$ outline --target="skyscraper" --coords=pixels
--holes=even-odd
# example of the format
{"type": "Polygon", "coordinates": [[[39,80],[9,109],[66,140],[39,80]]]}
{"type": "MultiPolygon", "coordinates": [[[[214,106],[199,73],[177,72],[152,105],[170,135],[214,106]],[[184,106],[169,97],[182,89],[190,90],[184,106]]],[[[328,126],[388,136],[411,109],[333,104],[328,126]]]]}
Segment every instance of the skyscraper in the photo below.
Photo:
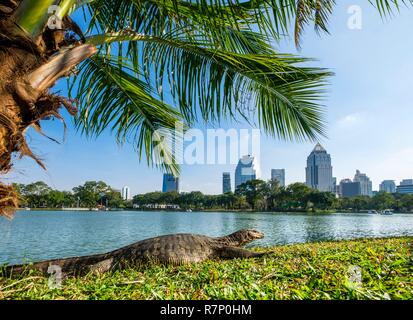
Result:
{"type": "Polygon", "coordinates": [[[257,178],[257,171],[258,167],[255,158],[249,155],[245,155],[247,156],[244,156],[240,159],[236,168],[235,175],[235,190],[240,185],[248,181],[253,180],[257,178]]]}
{"type": "Polygon", "coordinates": [[[355,182],[360,182],[360,185],[361,195],[364,195],[372,197],[373,195],[372,187],[372,183],[370,179],[368,178],[366,174],[362,173],[358,170],[356,170],[356,172],[355,176],[353,180],[355,182]]]}
{"type": "Polygon", "coordinates": [[[163,183],[162,192],[171,192],[176,191],[174,192],[179,192],[179,177],[174,177],[174,175],[170,174],[164,174],[163,177],[163,183]]]}
{"type": "Polygon", "coordinates": [[[123,200],[129,200],[131,199],[130,188],[128,186],[124,186],[121,191],[121,195],[123,200]]]}
{"type": "Polygon", "coordinates": [[[400,182],[400,186],[404,186],[413,185],[413,179],[405,179],[400,182]]]}
{"type": "Polygon", "coordinates": [[[276,180],[278,181],[280,186],[283,187],[285,187],[285,169],[272,169],[271,172],[271,180],[276,180]]]}
{"type": "Polygon", "coordinates": [[[354,182],[350,179],[344,179],[340,181],[339,189],[339,193],[341,197],[345,198],[349,198],[354,197],[361,195],[361,187],[360,182],[354,182]]]}
{"type": "Polygon", "coordinates": [[[394,180],[385,180],[380,184],[379,189],[379,191],[390,193],[395,193],[396,191],[396,185],[394,180]]]}
{"type": "Polygon", "coordinates": [[[413,194],[413,179],[405,179],[401,181],[399,186],[397,186],[396,192],[402,194],[413,194]]]}
{"type": "Polygon", "coordinates": [[[322,146],[318,143],[310,154],[307,159],[306,176],[306,184],[310,187],[317,190],[327,192],[334,192],[333,179],[332,172],[331,157],[322,146]]]}
{"type": "Polygon", "coordinates": [[[230,174],[229,172],[225,172],[224,171],[222,180],[223,188],[223,192],[224,194],[232,191],[231,186],[231,179],[230,174]]]}
{"type": "Polygon", "coordinates": [[[337,178],[335,177],[333,177],[333,192],[337,195],[339,195],[339,185],[337,185],[337,178]]]}

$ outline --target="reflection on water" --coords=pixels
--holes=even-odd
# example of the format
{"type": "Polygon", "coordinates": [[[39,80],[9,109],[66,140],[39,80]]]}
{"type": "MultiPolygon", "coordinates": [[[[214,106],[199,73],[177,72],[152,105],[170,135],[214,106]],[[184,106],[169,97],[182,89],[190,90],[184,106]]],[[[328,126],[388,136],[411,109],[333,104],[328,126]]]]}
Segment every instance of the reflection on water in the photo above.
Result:
{"type": "Polygon", "coordinates": [[[388,216],[361,214],[329,214],[323,215],[267,213],[241,213],[195,212],[191,213],[171,212],[82,212],[18,212],[12,221],[0,217],[0,263],[17,263],[105,252],[143,239],[164,234],[179,233],[196,233],[214,236],[220,236],[231,233],[242,228],[255,228],[265,233],[265,238],[254,242],[248,246],[268,246],[282,244],[325,240],[408,235],[413,236],[413,215],[399,214],[388,216]]]}

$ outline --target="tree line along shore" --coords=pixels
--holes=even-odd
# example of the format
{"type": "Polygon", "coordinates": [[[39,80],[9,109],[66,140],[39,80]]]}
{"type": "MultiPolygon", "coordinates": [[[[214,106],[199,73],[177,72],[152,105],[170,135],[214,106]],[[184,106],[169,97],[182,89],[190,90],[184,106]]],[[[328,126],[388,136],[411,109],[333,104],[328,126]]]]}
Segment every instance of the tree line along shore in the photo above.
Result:
{"type": "Polygon", "coordinates": [[[349,198],[337,198],[335,194],[328,192],[322,192],[312,189],[301,183],[294,183],[286,187],[282,187],[275,181],[252,180],[243,184],[234,192],[217,195],[207,195],[199,191],[185,192],[152,192],[136,195],[130,200],[123,200],[120,192],[102,181],[87,181],[82,185],[75,187],[70,191],[63,191],[55,190],[45,183],[40,181],[28,184],[13,184],[19,195],[19,204],[20,208],[45,209],[78,208],[115,208],[119,209],[158,210],[164,209],[171,210],[195,210],[244,211],[309,212],[330,212],[343,211],[357,212],[371,210],[383,210],[390,209],[396,212],[413,212],[413,195],[392,194],[383,192],[378,193],[372,197],[364,196],[349,198]]]}

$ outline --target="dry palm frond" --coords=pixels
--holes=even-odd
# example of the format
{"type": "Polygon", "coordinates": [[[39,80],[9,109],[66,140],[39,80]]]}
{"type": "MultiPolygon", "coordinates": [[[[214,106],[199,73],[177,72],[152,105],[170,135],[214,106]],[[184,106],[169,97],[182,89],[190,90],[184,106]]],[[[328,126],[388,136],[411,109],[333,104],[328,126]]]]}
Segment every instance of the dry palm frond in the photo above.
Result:
{"type": "Polygon", "coordinates": [[[9,218],[11,218],[14,212],[18,207],[18,196],[13,187],[11,186],[7,186],[3,184],[0,183],[0,216],[5,216],[9,218]]]}

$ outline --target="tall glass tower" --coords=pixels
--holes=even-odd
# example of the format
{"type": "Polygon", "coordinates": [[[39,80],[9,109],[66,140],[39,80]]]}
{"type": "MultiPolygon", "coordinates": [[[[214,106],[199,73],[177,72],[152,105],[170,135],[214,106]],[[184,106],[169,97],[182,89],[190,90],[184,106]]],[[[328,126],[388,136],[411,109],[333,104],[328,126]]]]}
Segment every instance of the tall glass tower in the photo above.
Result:
{"type": "Polygon", "coordinates": [[[222,179],[223,187],[223,192],[224,194],[232,191],[231,186],[231,182],[230,173],[228,172],[224,172],[223,175],[223,181],[222,179]]]}
{"type": "Polygon", "coordinates": [[[278,181],[280,186],[283,187],[285,187],[285,169],[272,169],[271,172],[271,180],[275,181],[276,180],[278,181]]]}
{"type": "Polygon", "coordinates": [[[163,183],[162,192],[179,192],[179,177],[174,177],[174,175],[170,174],[164,174],[163,177],[163,183]]]}
{"type": "Polygon", "coordinates": [[[318,143],[310,154],[307,159],[306,176],[306,184],[310,187],[317,190],[325,192],[334,192],[334,181],[332,173],[331,157],[322,146],[318,143]]]}
{"type": "Polygon", "coordinates": [[[258,166],[255,158],[249,155],[245,155],[247,156],[244,156],[240,159],[236,168],[235,175],[235,190],[240,185],[248,181],[257,179],[257,172],[258,166]]]}

